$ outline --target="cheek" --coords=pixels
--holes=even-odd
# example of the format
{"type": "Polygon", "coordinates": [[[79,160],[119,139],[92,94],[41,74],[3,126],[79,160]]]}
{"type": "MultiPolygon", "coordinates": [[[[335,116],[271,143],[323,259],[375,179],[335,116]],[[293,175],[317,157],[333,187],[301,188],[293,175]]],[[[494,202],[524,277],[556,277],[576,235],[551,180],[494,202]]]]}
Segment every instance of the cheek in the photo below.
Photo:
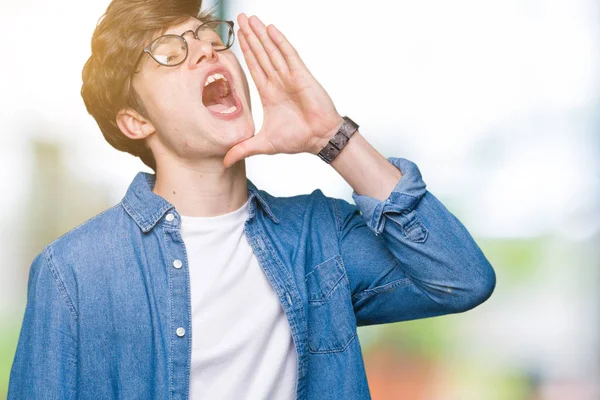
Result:
{"type": "Polygon", "coordinates": [[[241,76],[242,76],[242,80],[244,88],[244,94],[246,98],[249,107],[251,110],[251,103],[249,90],[249,86],[248,81],[245,74],[244,75],[243,70],[241,76]]]}
{"type": "Polygon", "coordinates": [[[192,96],[189,89],[180,87],[176,82],[166,82],[165,83],[154,87],[150,96],[152,107],[156,116],[161,119],[163,124],[169,125],[182,120],[186,119],[186,116],[193,108],[198,106],[199,96],[192,96]]]}
{"type": "MultiPolygon", "coordinates": [[[[232,63],[234,70],[235,68],[236,75],[240,77],[241,84],[241,88],[243,92],[243,97],[245,98],[248,105],[251,109],[249,89],[249,84],[245,73],[238,59],[232,53],[232,57],[233,61],[232,63]]],[[[240,97],[241,95],[239,92],[238,94],[240,97]]]]}

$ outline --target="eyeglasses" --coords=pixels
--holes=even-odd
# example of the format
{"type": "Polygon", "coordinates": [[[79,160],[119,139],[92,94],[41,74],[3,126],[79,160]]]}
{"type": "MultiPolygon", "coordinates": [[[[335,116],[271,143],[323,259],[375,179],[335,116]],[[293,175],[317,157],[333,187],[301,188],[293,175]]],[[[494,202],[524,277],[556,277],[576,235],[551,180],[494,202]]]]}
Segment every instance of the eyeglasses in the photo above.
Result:
{"type": "Polygon", "coordinates": [[[147,53],[158,63],[165,66],[172,67],[182,64],[187,59],[188,53],[188,44],[184,37],[184,35],[191,31],[196,39],[211,44],[216,51],[223,51],[228,49],[234,44],[234,21],[227,21],[217,20],[201,24],[195,31],[189,30],[180,35],[168,34],[159,37],[153,40],[143,51],[140,55],[140,59],[144,53],[147,53]]]}

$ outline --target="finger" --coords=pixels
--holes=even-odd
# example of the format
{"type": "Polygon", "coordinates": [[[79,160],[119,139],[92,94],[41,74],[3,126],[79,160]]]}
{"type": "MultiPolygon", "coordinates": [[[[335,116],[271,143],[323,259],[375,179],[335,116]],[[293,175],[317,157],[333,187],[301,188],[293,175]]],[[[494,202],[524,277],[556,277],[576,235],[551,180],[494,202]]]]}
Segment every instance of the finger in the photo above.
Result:
{"type": "Polygon", "coordinates": [[[238,35],[241,49],[244,56],[250,73],[258,89],[259,89],[266,83],[267,77],[265,73],[262,69],[255,57],[248,44],[243,33],[238,30],[238,35]]]}
{"type": "Polygon", "coordinates": [[[250,26],[249,27],[248,19],[245,14],[242,13],[238,15],[238,22],[248,44],[255,57],[263,70],[268,77],[272,77],[276,76],[276,72],[262,44],[250,26]]]}
{"type": "Polygon", "coordinates": [[[241,160],[254,155],[263,154],[276,154],[277,150],[265,139],[265,135],[260,135],[260,132],[251,138],[243,141],[232,147],[227,153],[224,158],[224,164],[227,169],[232,165],[241,160]]]}
{"type": "Polygon", "coordinates": [[[271,24],[267,28],[267,30],[274,43],[275,43],[280,50],[286,60],[290,70],[306,69],[306,67],[296,50],[287,39],[275,26],[271,24]]]}
{"type": "Polygon", "coordinates": [[[251,16],[248,21],[250,26],[258,37],[276,70],[281,74],[285,74],[289,73],[289,70],[287,62],[283,56],[280,49],[276,46],[271,37],[270,37],[264,24],[257,16],[251,16]]]}

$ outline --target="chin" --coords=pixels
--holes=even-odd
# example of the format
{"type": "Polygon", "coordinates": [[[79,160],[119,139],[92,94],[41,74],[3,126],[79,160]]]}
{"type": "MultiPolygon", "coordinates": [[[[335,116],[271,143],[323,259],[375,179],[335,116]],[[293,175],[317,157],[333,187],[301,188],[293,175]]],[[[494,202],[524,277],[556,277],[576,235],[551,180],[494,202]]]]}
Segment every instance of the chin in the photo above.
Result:
{"type": "Polygon", "coordinates": [[[245,118],[239,122],[242,122],[237,130],[236,135],[239,139],[238,142],[240,141],[249,139],[254,136],[255,132],[255,126],[253,121],[251,117],[249,118],[245,118]]]}
{"type": "Polygon", "coordinates": [[[243,118],[241,117],[235,121],[231,121],[226,124],[220,124],[216,126],[213,126],[211,135],[214,141],[223,145],[224,149],[228,150],[233,146],[245,140],[252,138],[255,132],[255,126],[252,118],[243,118]]]}

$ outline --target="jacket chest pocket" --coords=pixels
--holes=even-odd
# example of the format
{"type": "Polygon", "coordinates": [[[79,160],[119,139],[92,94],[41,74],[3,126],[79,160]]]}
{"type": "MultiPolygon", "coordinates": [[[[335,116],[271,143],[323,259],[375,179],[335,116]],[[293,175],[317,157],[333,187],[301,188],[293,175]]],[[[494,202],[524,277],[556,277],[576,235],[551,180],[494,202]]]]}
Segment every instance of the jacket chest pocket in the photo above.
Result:
{"type": "Polygon", "coordinates": [[[308,348],[310,353],[326,353],[343,351],[356,335],[356,319],[353,311],[349,281],[346,276],[340,255],[337,255],[319,264],[310,272],[306,275],[305,280],[307,290],[308,304],[307,310],[308,314],[308,348]]]}

